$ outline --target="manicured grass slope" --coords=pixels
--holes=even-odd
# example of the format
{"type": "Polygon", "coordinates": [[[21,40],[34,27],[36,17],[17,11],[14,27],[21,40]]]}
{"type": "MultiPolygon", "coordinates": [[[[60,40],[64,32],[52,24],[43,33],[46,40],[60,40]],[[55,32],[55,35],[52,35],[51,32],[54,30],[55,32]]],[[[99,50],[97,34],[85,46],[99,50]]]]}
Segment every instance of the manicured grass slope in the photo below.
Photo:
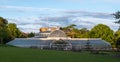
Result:
{"type": "Polygon", "coordinates": [[[77,52],[61,51],[46,50],[32,49],[23,48],[9,47],[0,47],[0,62],[120,62],[120,60],[118,58],[114,58],[110,56],[106,55],[93,54],[82,52],[77,52]]]}

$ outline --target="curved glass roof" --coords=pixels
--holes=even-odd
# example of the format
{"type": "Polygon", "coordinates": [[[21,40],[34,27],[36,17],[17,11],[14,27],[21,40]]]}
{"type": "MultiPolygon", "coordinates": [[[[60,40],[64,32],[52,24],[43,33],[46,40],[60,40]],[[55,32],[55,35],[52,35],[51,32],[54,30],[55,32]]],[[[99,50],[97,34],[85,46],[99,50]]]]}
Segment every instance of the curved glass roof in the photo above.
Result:
{"type": "Polygon", "coordinates": [[[49,36],[47,37],[67,37],[65,33],[63,31],[59,30],[54,30],[56,31],[51,32],[49,36]]]}
{"type": "Polygon", "coordinates": [[[106,48],[110,48],[111,46],[111,44],[103,40],[88,40],[90,41],[86,40],[69,40],[70,43],[74,46],[78,46],[82,48],[86,47],[88,41],[90,46],[90,47],[100,49],[106,48]]]}
{"type": "MultiPolygon", "coordinates": [[[[45,47],[49,47],[51,43],[53,43],[54,40],[46,39],[48,40],[43,40],[35,38],[31,39],[33,38],[28,39],[22,38],[24,39],[16,39],[7,43],[7,44],[16,46],[21,47],[28,47],[35,46],[40,47],[41,46],[45,47]]],[[[69,43],[74,47],[85,48],[88,41],[90,46],[91,47],[97,49],[111,48],[111,47],[110,43],[107,42],[103,40],[88,40],[90,41],[86,40],[69,40],[65,39],[63,40],[69,43]]]]}
{"type": "Polygon", "coordinates": [[[28,39],[22,38],[24,39],[18,39],[18,38],[14,40],[7,43],[7,44],[20,47],[25,47],[38,46],[38,47],[41,46],[49,46],[50,44],[53,40],[41,40],[37,39],[33,38],[35,39],[30,38],[32,39],[28,39]]]}

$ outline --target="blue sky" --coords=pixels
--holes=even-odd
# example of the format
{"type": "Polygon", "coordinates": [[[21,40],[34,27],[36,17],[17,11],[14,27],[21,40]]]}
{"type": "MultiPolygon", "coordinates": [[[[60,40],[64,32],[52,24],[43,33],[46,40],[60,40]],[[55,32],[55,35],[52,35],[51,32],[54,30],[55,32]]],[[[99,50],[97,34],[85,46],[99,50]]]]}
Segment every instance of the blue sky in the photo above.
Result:
{"type": "Polygon", "coordinates": [[[113,22],[115,21],[112,15],[111,14],[119,10],[120,8],[120,0],[0,0],[0,16],[1,16],[7,19],[9,23],[16,23],[19,29],[25,32],[38,32],[40,27],[58,26],[66,26],[74,23],[75,24],[77,25],[77,28],[86,28],[90,29],[97,24],[102,23],[107,25],[111,27],[110,28],[114,30],[114,31],[118,29],[118,25],[114,24],[113,22]]]}

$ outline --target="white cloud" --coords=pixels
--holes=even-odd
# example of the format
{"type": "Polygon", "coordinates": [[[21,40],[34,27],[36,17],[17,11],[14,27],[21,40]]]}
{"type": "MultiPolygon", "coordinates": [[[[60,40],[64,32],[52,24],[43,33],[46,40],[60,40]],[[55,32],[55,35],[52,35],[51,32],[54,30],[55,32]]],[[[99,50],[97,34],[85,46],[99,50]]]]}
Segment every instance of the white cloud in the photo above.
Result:
{"type": "Polygon", "coordinates": [[[22,31],[27,32],[31,32],[31,31],[35,32],[39,32],[39,28],[42,27],[58,26],[62,26],[60,27],[66,26],[72,24],[76,24],[77,26],[77,28],[86,28],[90,29],[94,26],[100,23],[105,24],[109,26],[110,26],[111,29],[116,30],[117,30],[118,26],[112,22],[114,22],[114,20],[112,19],[99,18],[91,17],[77,16],[72,16],[74,17],[70,16],[62,16],[58,17],[48,17],[46,20],[46,17],[31,17],[25,18],[11,19],[7,19],[10,20],[14,20],[12,21],[13,23],[15,19],[16,20],[18,21],[16,22],[18,26],[22,31]]]}
{"type": "Polygon", "coordinates": [[[64,11],[63,12],[69,15],[80,16],[88,17],[86,16],[90,17],[101,18],[106,18],[104,19],[109,18],[107,19],[111,18],[110,19],[114,17],[109,13],[99,12],[91,12],[87,11],[75,10],[66,10],[64,11]]]}
{"type": "Polygon", "coordinates": [[[117,25],[113,23],[114,21],[113,17],[108,13],[91,12],[87,11],[73,10],[55,9],[47,8],[42,8],[26,7],[10,6],[0,6],[1,9],[0,10],[3,9],[12,9],[10,10],[15,9],[12,11],[16,10],[14,11],[21,11],[26,12],[22,15],[28,14],[26,13],[27,11],[31,12],[35,12],[40,14],[42,15],[36,15],[38,16],[34,15],[29,15],[26,17],[20,17],[12,18],[14,17],[9,18],[8,16],[7,20],[12,23],[16,23],[17,25],[22,31],[27,32],[31,32],[31,31],[35,32],[39,32],[39,28],[41,27],[56,26],[66,26],[74,23],[74,24],[78,25],[77,28],[85,28],[83,27],[90,29],[97,24],[101,23],[105,24],[109,26],[114,30],[117,30],[117,25]],[[48,14],[48,13],[51,15],[45,15],[43,14],[48,14]]]}

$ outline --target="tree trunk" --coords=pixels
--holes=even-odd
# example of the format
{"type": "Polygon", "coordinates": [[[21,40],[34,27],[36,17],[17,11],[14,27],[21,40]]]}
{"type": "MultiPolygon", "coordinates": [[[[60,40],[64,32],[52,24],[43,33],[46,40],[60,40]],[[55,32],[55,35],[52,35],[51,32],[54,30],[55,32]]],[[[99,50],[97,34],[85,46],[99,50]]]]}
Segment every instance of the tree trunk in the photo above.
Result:
{"type": "Polygon", "coordinates": [[[4,39],[0,38],[0,44],[3,44],[3,40],[4,39]]]}

